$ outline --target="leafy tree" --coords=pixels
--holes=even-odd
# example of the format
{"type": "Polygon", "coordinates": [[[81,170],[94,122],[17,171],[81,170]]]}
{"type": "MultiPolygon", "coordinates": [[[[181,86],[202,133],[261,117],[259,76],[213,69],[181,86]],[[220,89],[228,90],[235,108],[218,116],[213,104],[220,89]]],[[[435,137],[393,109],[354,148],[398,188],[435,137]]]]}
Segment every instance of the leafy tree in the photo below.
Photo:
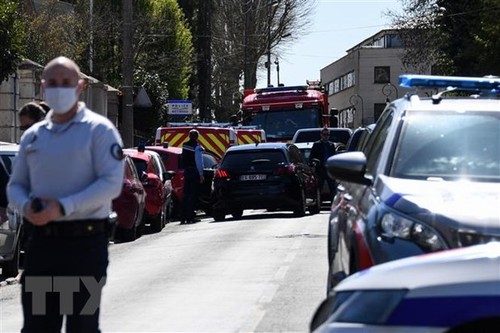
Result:
{"type": "Polygon", "coordinates": [[[76,11],[68,10],[63,10],[57,0],[49,0],[42,3],[39,8],[35,13],[25,13],[25,25],[27,28],[26,49],[25,56],[34,61],[43,64],[58,56],[64,55],[74,60],[81,66],[82,55],[86,49],[88,44],[88,38],[81,38],[87,35],[84,22],[76,11]]]}
{"type": "Polygon", "coordinates": [[[23,52],[24,26],[19,13],[17,4],[15,1],[5,0],[0,0],[0,78],[0,82],[7,79],[9,75],[15,72],[23,52]]]}
{"type": "Polygon", "coordinates": [[[432,65],[432,73],[439,74],[477,76],[500,73],[500,61],[497,56],[500,45],[500,22],[497,17],[500,12],[500,3],[496,0],[477,0],[473,2],[466,0],[401,0],[403,7],[402,13],[388,12],[387,15],[392,18],[394,25],[401,29],[401,36],[406,47],[403,62],[407,67],[428,68],[432,65]]]}

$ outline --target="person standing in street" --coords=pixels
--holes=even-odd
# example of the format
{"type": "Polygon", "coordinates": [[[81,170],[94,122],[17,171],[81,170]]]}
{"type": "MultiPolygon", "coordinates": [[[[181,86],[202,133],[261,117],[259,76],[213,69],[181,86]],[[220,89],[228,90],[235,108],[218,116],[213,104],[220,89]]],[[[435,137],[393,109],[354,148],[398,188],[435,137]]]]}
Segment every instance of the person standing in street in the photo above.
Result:
{"type": "Polygon", "coordinates": [[[323,188],[325,180],[327,182],[330,194],[330,200],[333,199],[336,192],[336,186],[335,181],[328,176],[325,165],[329,157],[335,155],[335,144],[329,140],[330,133],[328,127],[323,127],[320,133],[321,138],[313,144],[309,158],[310,163],[315,166],[315,171],[317,175],[318,179],[318,187],[320,190],[323,188]]]}
{"type": "Polygon", "coordinates": [[[19,109],[18,114],[20,124],[19,128],[24,131],[33,125],[33,124],[42,120],[45,118],[46,114],[45,110],[41,106],[34,102],[28,102],[19,109]]]}
{"type": "Polygon", "coordinates": [[[198,199],[198,195],[200,187],[204,180],[203,171],[203,165],[202,148],[198,143],[199,132],[195,129],[189,131],[189,140],[183,144],[182,151],[182,160],[184,171],[184,180],[182,210],[180,224],[193,223],[195,222],[195,211],[198,199]]]}
{"type": "Polygon", "coordinates": [[[57,57],[46,64],[42,74],[42,86],[47,104],[51,107],[45,119],[33,125],[22,134],[20,147],[7,188],[8,199],[23,215],[32,228],[31,237],[28,243],[21,281],[21,296],[24,319],[22,333],[41,332],[60,332],[65,315],[67,333],[83,332],[88,333],[99,332],[99,311],[102,288],[105,283],[108,264],[108,232],[112,200],[120,194],[124,169],[123,163],[122,140],[115,126],[106,118],[88,109],[84,103],[77,101],[84,87],[84,81],[80,79],[80,68],[69,58],[57,57]]]}

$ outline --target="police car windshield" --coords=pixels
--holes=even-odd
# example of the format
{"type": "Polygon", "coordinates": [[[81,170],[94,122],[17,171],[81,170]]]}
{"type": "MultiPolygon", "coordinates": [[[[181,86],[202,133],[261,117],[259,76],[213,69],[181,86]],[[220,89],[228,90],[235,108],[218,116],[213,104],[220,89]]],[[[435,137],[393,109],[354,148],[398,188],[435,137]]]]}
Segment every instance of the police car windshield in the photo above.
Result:
{"type": "Polygon", "coordinates": [[[408,112],[405,118],[393,161],[392,176],[404,178],[453,180],[462,179],[470,179],[476,181],[500,182],[500,112],[483,112],[427,111],[425,112],[408,112]]]}

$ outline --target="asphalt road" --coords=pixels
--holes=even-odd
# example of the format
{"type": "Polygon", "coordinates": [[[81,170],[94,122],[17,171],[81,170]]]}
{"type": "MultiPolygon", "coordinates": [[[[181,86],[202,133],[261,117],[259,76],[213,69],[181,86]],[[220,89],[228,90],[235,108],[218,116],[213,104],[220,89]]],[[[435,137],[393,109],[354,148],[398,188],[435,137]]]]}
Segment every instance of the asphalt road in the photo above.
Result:
{"type": "MultiPolygon", "coordinates": [[[[327,270],[326,239],[328,215],[326,211],[314,216],[293,218],[291,212],[271,213],[260,211],[246,211],[242,220],[234,221],[229,216],[225,222],[215,222],[210,218],[203,218],[201,222],[190,225],[181,225],[177,222],[170,223],[159,234],[147,234],[134,242],[110,245],[110,261],[107,284],[104,288],[101,305],[101,328],[103,332],[307,332],[309,322],[315,310],[325,295],[327,270]]],[[[0,286],[0,332],[19,332],[22,325],[22,316],[18,284],[0,286]]]]}

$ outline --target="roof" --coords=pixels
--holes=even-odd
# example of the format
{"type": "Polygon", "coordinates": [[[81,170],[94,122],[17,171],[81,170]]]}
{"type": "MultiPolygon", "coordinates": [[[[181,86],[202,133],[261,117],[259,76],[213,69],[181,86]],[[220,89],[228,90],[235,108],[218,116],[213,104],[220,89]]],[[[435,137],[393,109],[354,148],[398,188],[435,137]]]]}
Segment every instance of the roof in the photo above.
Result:
{"type": "Polygon", "coordinates": [[[146,146],[145,149],[147,150],[151,150],[159,152],[167,152],[175,154],[181,154],[182,152],[182,148],[180,147],[175,147],[171,146],[167,147],[159,146],[146,146]]]}
{"type": "MultiPolygon", "coordinates": [[[[500,242],[490,242],[490,243],[437,252],[429,254],[409,257],[377,265],[357,273],[344,280],[336,287],[334,291],[374,289],[406,289],[427,288],[446,285],[463,284],[483,281],[495,281],[498,286],[500,282],[499,268],[500,264],[500,242]]],[[[500,288],[496,288],[496,293],[500,296],[500,288]]]]}
{"type": "Polygon", "coordinates": [[[291,145],[289,143],[279,142],[267,142],[265,143],[259,143],[245,144],[232,146],[226,151],[243,151],[247,150],[264,149],[287,149],[287,147],[291,145]]]}

